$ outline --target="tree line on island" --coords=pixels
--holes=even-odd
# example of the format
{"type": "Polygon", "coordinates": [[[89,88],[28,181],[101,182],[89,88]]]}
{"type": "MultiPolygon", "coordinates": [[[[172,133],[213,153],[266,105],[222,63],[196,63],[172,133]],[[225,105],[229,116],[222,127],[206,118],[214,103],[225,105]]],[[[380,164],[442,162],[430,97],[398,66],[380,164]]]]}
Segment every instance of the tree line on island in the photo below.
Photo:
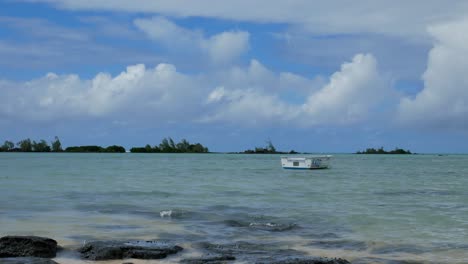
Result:
{"type": "Polygon", "coordinates": [[[29,138],[20,141],[15,144],[12,141],[6,140],[0,148],[0,152],[61,152],[63,151],[61,143],[57,136],[51,143],[50,146],[47,141],[43,140],[37,141],[33,141],[29,138]]]}
{"type": "MultiPolygon", "coordinates": [[[[49,143],[45,140],[34,141],[28,138],[15,143],[11,141],[7,140],[0,147],[0,152],[60,152],[83,153],[123,153],[127,151],[123,146],[113,145],[107,147],[103,147],[95,145],[77,146],[71,146],[63,149],[59,138],[57,136],[49,143]]],[[[184,139],[177,143],[170,137],[162,139],[159,145],[152,146],[149,144],[143,147],[132,147],[129,152],[136,153],[207,153],[209,152],[208,148],[199,143],[193,144],[184,139]]],[[[239,154],[297,154],[299,153],[293,150],[287,152],[277,151],[271,140],[266,140],[267,145],[264,147],[255,147],[255,149],[249,149],[242,152],[233,152],[239,154]]],[[[396,148],[393,150],[387,151],[382,147],[377,149],[373,148],[368,148],[362,151],[357,151],[356,154],[412,154],[411,150],[405,150],[400,148],[396,148]]]]}
{"type": "Polygon", "coordinates": [[[366,150],[362,151],[357,151],[356,154],[412,154],[410,150],[405,150],[400,148],[396,148],[393,150],[387,151],[382,147],[377,149],[371,148],[367,148],[366,150]]]}
{"type": "Polygon", "coordinates": [[[164,138],[159,145],[152,146],[148,144],[144,147],[134,147],[130,149],[130,152],[135,153],[207,153],[209,152],[208,148],[199,143],[192,144],[185,139],[182,139],[179,143],[175,143],[172,138],[164,138]]]}
{"type": "Polygon", "coordinates": [[[239,152],[242,154],[295,154],[299,153],[293,150],[292,150],[288,152],[277,151],[273,144],[271,140],[267,140],[266,143],[268,144],[264,147],[257,147],[253,150],[249,149],[244,151],[245,152],[239,152]]]}
{"type": "MultiPolygon", "coordinates": [[[[103,147],[95,145],[77,146],[71,146],[64,149],[58,137],[56,137],[50,144],[45,140],[34,141],[28,138],[20,141],[15,144],[14,142],[7,140],[0,147],[0,152],[60,152],[83,153],[123,153],[127,150],[122,146],[114,145],[106,147],[103,147]]],[[[135,153],[207,153],[210,151],[200,143],[192,144],[185,139],[182,139],[177,145],[170,136],[169,138],[164,138],[159,145],[152,146],[148,144],[144,147],[134,147],[130,149],[130,152],[135,153]]]]}

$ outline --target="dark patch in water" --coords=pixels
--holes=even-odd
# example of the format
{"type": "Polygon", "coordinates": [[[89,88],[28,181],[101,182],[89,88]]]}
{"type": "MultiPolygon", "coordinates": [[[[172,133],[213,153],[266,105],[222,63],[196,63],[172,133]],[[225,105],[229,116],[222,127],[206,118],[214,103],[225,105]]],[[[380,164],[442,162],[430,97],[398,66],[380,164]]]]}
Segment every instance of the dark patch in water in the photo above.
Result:
{"type": "Polygon", "coordinates": [[[315,241],[309,244],[310,246],[323,249],[341,249],[345,250],[362,251],[366,250],[368,247],[366,243],[364,242],[359,241],[341,240],[332,240],[328,241],[315,241]]]}
{"type": "Polygon", "coordinates": [[[375,192],[376,195],[391,196],[448,196],[460,194],[454,191],[444,190],[427,189],[425,190],[405,190],[399,191],[397,190],[393,191],[375,192]]]}
{"type": "Polygon", "coordinates": [[[208,256],[204,256],[197,258],[183,259],[179,262],[181,263],[192,264],[220,264],[227,263],[227,261],[233,261],[237,259],[234,256],[230,255],[221,255],[217,256],[207,255],[208,256]]]}
{"type": "Polygon", "coordinates": [[[293,223],[281,224],[283,223],[263,222],[248,222],[236,220],[225,220],[224,223],[229,226],[232,227],[239,227],[252,229],[257,230],[268,231],[277,232],[288,231],[293,229],[298,228],[298,225],[293,223]]]}
{"type": "Polygon", "coordinates": [[[325,233],[319,233],[309,234],[303,237],[305,237],[313,239],[333,239],[341,237],[337,235],[337,234],[329,232],[325,233]]]}
{"type": "Polygon", "coordinates": [[[412,245],[384,245],[386,246],[381,246],[374,248],[372,248],[371,253],[374,254],[383,254],[402,253],[421,254],[434,251],[432,249],[420,247],[412,245]]]}

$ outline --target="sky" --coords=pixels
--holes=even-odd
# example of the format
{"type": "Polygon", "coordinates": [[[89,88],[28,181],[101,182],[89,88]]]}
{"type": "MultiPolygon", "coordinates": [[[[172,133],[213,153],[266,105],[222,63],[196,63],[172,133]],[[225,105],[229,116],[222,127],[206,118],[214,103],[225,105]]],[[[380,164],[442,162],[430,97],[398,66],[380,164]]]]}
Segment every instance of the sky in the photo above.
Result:
{"type": "Polygon", "coordinates": [[[278,150],[327,153],[350,153],[370,147],[391,149],[399,147],[419,153],[468,153],[468,26],[468,0],[386,1],[382,0],[326,1],[298,0],[225,0],[163,0],[159,1],[145,0],[0,0],[0,141],[9,140],[16,142],[24,138],[52,140],[57,135],[65,146],[95,144],[105,146],[116,144],[128,147],[159,144],[164,137],[172,137],[176,142],[184,138],[193,143],[199,142],[216,152],[240,151],[265,146],[270,139],[278,150]]]}

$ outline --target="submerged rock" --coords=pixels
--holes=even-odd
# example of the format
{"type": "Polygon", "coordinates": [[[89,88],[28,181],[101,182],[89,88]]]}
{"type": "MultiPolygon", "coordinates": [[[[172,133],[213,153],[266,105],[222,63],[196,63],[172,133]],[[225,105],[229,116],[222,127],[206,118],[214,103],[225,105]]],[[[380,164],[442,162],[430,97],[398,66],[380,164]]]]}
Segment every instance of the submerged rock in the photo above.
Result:
{"type": "Polygon", "coordinates": [[[336,258],[330,259],[332,258],[289,258],[281,259],[281,260],[269,258],[269,259],[262,260],[256,263],[259,264],[351,264],[350,262],[344,259],[336,258]]]}
{"type": "Polygon", "coordinates": [[[6,236],[1,238],[0,239],[0,258],[23,257],[31,257],[48,258],[52,258],[56,256],[57,248],[57,242],[54,240],[49,238],[33,236],[6,236]]]}
{"type": "Polygon", "coordinates": [[[166,257],[171,254],[175,254],[184,249],[179,246],[160,241],[153,241],[95,241],[86,243],[83,247],[79,249],[82,258],[92,260],[102,260],[125,259],[129,258],[142,259],[161,259],[166,257]]]}
{"type": "Polygon", "coordinates": [[[190,264],[221,264],[228,263],[228,261],[233,261],[237,259],[234,256],[230,255],[222,255],[220,256],[208,256],[197,258],[185,259],[181,260],[181,263],[190,264]]]}

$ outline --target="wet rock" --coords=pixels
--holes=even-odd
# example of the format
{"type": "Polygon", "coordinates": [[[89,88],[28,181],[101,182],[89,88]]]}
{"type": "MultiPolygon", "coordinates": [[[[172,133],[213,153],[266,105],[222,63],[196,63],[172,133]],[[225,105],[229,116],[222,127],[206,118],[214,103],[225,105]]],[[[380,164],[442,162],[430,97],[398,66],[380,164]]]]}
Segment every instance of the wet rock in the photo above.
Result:
{"type": "Polygon", "coordinates": [[[95,241],[86,243],[83,247],[79,249],[82,258],[92,260],[102,260],[125,259],[129,258],[142,259],[159,259],[166,258],[168,255],[175,254],[184,249],[176,245],[174,245],[160,241],[152,240],[150,241],[95,241]]]}
{"type": "Polygon", "coordinates": [[[184,259],[180,262],[182,263],[189,264],[224,264],[229,262],[227,261],[233,261],[237,259],[234,256],[230,255],[222,255],[220,256],[207,256],[198,258],[184,259]]]}
{"type": "Polygon", "coordinates": [[[0,259],[0,264],[58,264],[58,263],[52,260],[46,258],[28,257],[18,257],[16,258],[4,258],[0,259]]]}
{"type": "Polygon", "coordinates": [[[261,260],[256,264],[310,264],[350,264],[350,262],[344,259],[336,258],[296,258],[274,259],[271,258],[267,259],[261,260]]]}
{"type": "Polygon", "coordinates": [[[0,258],[23,257],[31,257],[48,258],[52,258],[56,256],[57,248],[57,242],[54,240],[49,238],[33,236],[6,236],[1,238],[0,239],[0,258]]]}

